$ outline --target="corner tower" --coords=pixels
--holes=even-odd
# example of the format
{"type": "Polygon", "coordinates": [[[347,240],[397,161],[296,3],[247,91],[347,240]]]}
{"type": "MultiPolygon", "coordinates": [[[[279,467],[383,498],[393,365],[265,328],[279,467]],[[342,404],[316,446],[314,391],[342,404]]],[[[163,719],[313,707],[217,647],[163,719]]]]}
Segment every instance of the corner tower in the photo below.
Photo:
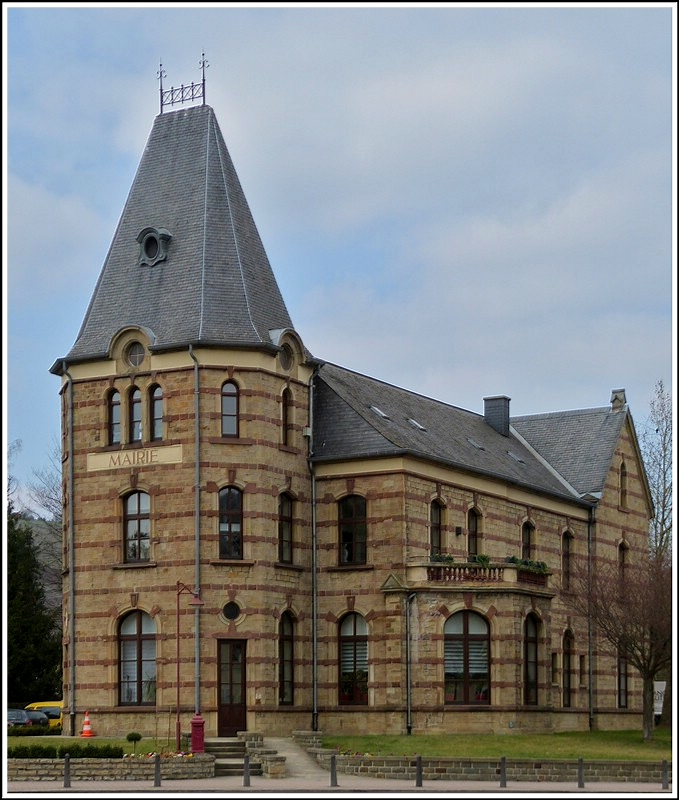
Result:
{"type": "MultiPolygon", "coordinates": [[[[279,636],[278,626],[293,628],[299,644],[310,641],[309,471],[307,465],[311,360],[291,321],[212,108],[206,104],[159,114],[156,118],[76,341],[67,355],[50,368],[62,378],[64,522],[64,711],[66,732],[76,736],[86,710],[98,709],[92,725],[99,736],[133,729],[153,736],[159,719],[179,737],[193,725],[200,750],[200,735],[227,736],[248,728],[249,706],[279,707],[288,684],[275,681],[269,644],[279,636]]],[[[298,695],[299,726],[306,727],[305,698],[298,695]]]]}

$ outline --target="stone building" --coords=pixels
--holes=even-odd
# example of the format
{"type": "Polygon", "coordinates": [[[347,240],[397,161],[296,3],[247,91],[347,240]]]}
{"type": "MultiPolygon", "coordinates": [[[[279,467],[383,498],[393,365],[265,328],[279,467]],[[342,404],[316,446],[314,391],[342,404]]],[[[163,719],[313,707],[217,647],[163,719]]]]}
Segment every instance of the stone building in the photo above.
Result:
{"type": "Polygon", "coordinates": [[[341,733],[539,732],[640,726],[641,681],[567,604],[571,566],[578,556],[621,565],[645,552],[652,505],[624,389],[613,390],[608,406],[512,418],[508,396],[485,397],[482,414],[467,411],[343,368],[310,354],[291,321],[212,108],[204,104],[167,111],[161,105],[80,330],[71,351],[50,368],[61,379],[64,511],[64,701],[67,732],[79,733],[87,710],[96,735],[173,736],[200,723],[206,736],[231,736],[246,730],[286,736],[296,729],[341,733]]]}

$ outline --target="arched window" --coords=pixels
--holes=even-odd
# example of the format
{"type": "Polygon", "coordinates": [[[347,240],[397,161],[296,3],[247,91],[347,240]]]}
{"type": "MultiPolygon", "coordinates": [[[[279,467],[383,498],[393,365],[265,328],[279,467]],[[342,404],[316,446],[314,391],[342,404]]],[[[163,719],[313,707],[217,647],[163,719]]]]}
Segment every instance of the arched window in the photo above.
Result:
{"type": "Polygon", "coordinates": [[[619,473],[619,504],[621,508],[627,508],[627,469],[624,460],[621,463],[619,473]]]}
{"type": "Polygon", "coordinates": [[[339,623],[339,703],[343,705],[368,705],[368,631],[366,622],[360,614],[352,613],[345,616],[339,623]]]}
{"type": "Polygon", "coordinates": [[[287,610],[282,614],[279,625],[279,705],[292,705],[294,701],[294,616],[287,610]]]}
{"type": "Polygon", "coordinates": [[[521,556],[522,560],[532,560],[534,548],[534,528],[532,524],[528,522],[525,522],[522,527],[522,543],[521,556]]]}
{"type": "Polygon", "coordinates": [[[617,702],[618,708],[628,708],[628,662],[626,657],[619,652],[617,662],[617,702]]]}
{"type": "Polygon", "coordinates": [[[468,511],[467,517],[468,543],[468,556],[474,556],[478,555],[479,535],[479,522],[480,514],[473,508],[468,511]]]}
{"type": "Polygon", "coordinates": [[[440,502],[433,500],[430,506],[430,557],[441,555],[442,549],[442,507],[440,502]]]}
{"type": "Polygon", "coordinates": [[[351,495],[340,500],[338,505],[339,513],[339,541],[340,555],[339,560],[340,564],[366,564],[367,533],[366,510],[366,502],[363,497],[356,495],[351,495]]]}
{"type": "Polygon", "coordinates": [[[447,619],[444,628],[444,691],[446,704],[490,704],[489,624],[479,613],[466,610],[455,613],[447,619]]]}
{"type": "Polygon", "coordinates": [[[571,533],[567,531],[562,535],[562,588],[566,590],[570,589],[571,573],[571,558],[573,537],[571,533]]]}
{"type": "Polygon", "coordinates": [[[287,446],[291,445],[293,402],[291,390],[287,388],[283,390],[282,397],[282,414],[281,427],[282,445],[287,446]]]}
{"type": "Polygon", "coordinates": [[[618,547],[618,572],[620,583],[624,582],[626,574],[628,551],[628,547],[625,542],[621,542],[618,547]]]}
{"type": "Polygon", "coordinates": [[[230,486],[223,489],[219,492],[219,559],[243,559],[242,524],[243,520],[242,499],[242,493],[238,488],[230,486]]]}
{"type": "Polygon", "coordinates": [[[120,621],[118,637],[119,651],[119,705],[156,705],[156,625],[152,618],[144,611],[132,611],[120,621]]]}
{"type": "Polygon", "coordinates": [[[128,421],[128,433],[130,442],[141,442],[142,438],[142,397],[141,392],[136,386],[129,392],[128,421]]]}
{"type": "Polygon", "coordinates": [[[562,697],[562,701],[563,707],[570,708],[572,701],[572,676],[574,652],[574,639],[572,631],[568,630],[564,633],[563,640],[563,646],[562,697]]]}
{"type": "Polygon", "coordinates": [[[524,705],[537,705],[538,701],[538,648],[539,622],[537,618],[534,614],[528,614],[524,624],[524,705]]]}
{"type": "Polygon", "coordinates": [[[224,437],[237,437],[239,434],[239,392],[238,387],[233,381],[227,381],[222,385],[221,392],[221,435],[224,437]]]}
{"type": "Polygon", "coordinates": [[[163,439],[163,392],[160,386],[156,385],[149,389],[149,423],[150,439],[153,441],[158,441],[163,439]]]}
{"type": "Polygon", "coordinates": [[[128,495],[124,500],[124,524],[125,540],[124,544],[125,562],[128,563],[149,561],[150,557],[150,496],[144,492],[135,492],[128,495]]]}
{"type": "Polygon", "coordinates": [[[116,389],[109,394],[108,403],[108,445],[120,444],[121,440],[121,401],[120,394],[116,389]]]}
{"type": "Polygon", "coordinates": [[[279,552],[278,557],[280,562],[285,563],[292,563],[293,557],[293,502],[291,497],[285,493],[280,495],[279,499],[278,520],[278,534],[279,552]]]}

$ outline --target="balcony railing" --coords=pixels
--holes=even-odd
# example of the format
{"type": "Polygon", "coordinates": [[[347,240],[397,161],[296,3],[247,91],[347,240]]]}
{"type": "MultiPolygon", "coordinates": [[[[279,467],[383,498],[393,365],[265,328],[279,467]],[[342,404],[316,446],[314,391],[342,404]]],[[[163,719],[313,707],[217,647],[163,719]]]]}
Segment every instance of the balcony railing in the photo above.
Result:
{"type": "Polygon", "coordinates": [[[547,589],[549,582],[549,573],[523,568],[519,565],[503,563],[484,565],[473,563],[448,563],[423,562],[416,564],[412,564],[407,567],[407,578],[410,585],[417,584],[429,584],[436,583],[449,585],[468,584],[525,584],[536,587],[547,589]]]}

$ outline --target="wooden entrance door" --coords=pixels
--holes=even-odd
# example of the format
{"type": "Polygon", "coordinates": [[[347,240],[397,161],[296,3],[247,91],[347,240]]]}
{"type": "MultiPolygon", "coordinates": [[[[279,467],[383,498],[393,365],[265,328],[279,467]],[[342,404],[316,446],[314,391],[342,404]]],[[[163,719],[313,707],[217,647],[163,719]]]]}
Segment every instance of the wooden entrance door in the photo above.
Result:
{"type": "Polygon", "coordinates": [[[218,699],[218,737],[233,737],[240,731],[246,730],[246,699],[245,695],[246,677],[246,640],[219,640],[218,645],[219,690],[218,699]]]}

